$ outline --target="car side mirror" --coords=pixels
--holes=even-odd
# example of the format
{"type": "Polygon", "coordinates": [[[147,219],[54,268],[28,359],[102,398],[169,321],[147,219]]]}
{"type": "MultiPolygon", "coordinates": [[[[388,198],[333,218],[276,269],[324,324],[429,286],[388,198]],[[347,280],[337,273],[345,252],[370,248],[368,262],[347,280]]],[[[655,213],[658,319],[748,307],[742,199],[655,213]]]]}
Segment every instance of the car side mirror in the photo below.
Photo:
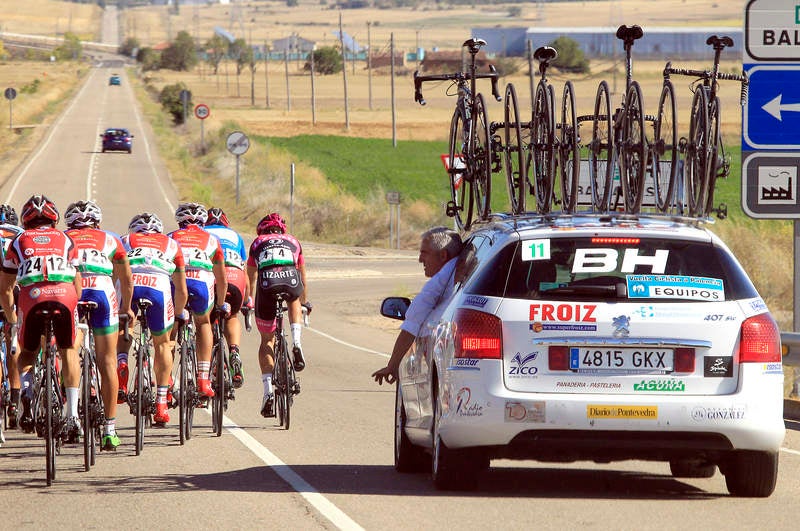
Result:
{"type": "Polygon", "coordinates": [[[406,313],[411,303],[411,299],[404,297],[388,297],[383,300],[381,307],[381,315],[390,318],[401,320],[405,320],[406,313]]]}
{"type": "Polygon", "coordinates": [[[134,135],[132,134],[129,135],[130,138],[134,138],[134,135]]]}

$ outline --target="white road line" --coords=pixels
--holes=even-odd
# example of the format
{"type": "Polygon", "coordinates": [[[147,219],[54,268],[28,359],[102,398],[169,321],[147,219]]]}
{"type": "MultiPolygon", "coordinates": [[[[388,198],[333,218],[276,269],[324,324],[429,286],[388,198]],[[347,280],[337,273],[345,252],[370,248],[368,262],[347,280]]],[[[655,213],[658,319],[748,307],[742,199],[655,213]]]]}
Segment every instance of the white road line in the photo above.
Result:
{"type": "Polygon", "coordinates": [[[363,530],[363,528],[312,486],[290,467],[225,415],[223,426],[247,448],[268,466],[326,518],[339,529],[346,530],[363,530]]]}
{"type": "Polygon", "coordinates": [[[97,69],[92,69],[91,73],[76,96],[74,96],[68,108],[60,115],[54,124],[50,127],[50,131],[44,142],[29,160],[17,177],[5,201],[6,204],[13,204],[12,199],[15,192],[20,183],[25,176],[32,165],[44,151],[58,130],[60,125],[77,101],[81,95],[89,85],[91,80],[96,75],[97,69]]]}
{"type": "Polygon", "coordinates": [[[780,448],[781,451],[795,455],[800,455],[800,451],[790,449],[783,447],[780,448]]]}
{"type": "Polygon", "coordinates": [[[335,342],[354,349],[378,355],[387,358],[391,358],[390,354],[372,350],[367,348],[358,346],[341,340],[330,335],[313,328],[309,327],[306,329],[324,337],[335,342]]]}

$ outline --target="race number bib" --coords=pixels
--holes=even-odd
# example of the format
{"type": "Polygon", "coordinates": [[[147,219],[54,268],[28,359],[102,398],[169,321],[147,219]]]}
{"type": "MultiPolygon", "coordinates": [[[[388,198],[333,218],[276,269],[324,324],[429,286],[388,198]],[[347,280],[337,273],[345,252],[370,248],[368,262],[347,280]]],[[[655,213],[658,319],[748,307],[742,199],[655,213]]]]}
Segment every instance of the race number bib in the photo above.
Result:
{"type": "Polygon", "coordinates": [[[113,265],[109,257],[99,250],[95,249],[85,249],[80,251],[79,255],[80,259],[80,271],[84,273],[107,275],[111,275],[113,271],[113,265]]]}
{"type": "Polygon", "coordinates": [[[290,248],[279,246],[273,246],[262,249],[258,257],[258,268],[261,269],[266,267],[294,265],[294,257],[290,248]]]}
{"type": "Polygon", "coordinates": [[[225,265],[243,270],[245,266],[245,263],[239,253],[231,249],[225,249],[225,265]]]}
{"type": "Polygon", "coordinates": [[[17,271],[17,281],[20,286],[25,286],[44,281],[59,282],[73,282],[76,274],[76,269],[65,257],[56,255],[50,255],[46,256],[34,256],[24,260],[17,271]]]}
{"type": "Polygon", "coordinates": [[[213,265],[206,252],[199,248],[189,248],[183,247],[183,255],[187,268],[203,269],[209,271],[213,270],[213,265]]]}
{"type": "Polygon", "coordinates": [[[171,275],[176,269],[175,264],[166,257],[163,252],[154,248],[138,247],[132,249],[127,253],[130,264],[132,268],[137,267],[147,267],[161,270],[171,275]]]}

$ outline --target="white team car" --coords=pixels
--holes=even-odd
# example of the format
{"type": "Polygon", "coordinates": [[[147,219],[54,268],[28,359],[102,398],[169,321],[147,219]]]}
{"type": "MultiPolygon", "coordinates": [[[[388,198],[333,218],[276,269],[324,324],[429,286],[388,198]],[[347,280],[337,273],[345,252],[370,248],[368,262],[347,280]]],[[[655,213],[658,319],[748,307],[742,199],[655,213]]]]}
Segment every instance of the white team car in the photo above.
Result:
{"type": "MultiPolygon", "coordinates": [[[[721,240],[699,224],[663,217],[609,216],[514,217],[477,224],[467,239],[456,270],[455,291],[440,320],[428,324],[400,365],[395,407],[395,468],[402,472],[431,470],[437,488],[470,489],[492,458],[529,459],[549,462],[643,460],[666,461],[674,477],[712,477],[718,466],[733,496],[768,497],[776,487],[778,452],[785,434],[783,418],[783,377],[779,328],[742,267],[721,240]]],[[[381,314],[402,320],[409,300],[396,297],[384,300],[381,314]]]]}

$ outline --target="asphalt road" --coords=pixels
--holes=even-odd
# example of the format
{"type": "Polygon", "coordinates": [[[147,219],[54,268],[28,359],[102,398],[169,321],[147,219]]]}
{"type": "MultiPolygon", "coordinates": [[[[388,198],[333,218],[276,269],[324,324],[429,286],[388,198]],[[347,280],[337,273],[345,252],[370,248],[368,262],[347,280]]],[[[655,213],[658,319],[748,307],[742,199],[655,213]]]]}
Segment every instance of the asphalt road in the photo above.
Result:
{"type": "MultiPolygon", "coordinates": [[[[776,492],[769,499],[731,499],[719,472],[712,479],[678,480],[671,477],[666,463],[556,464],[499,461],[482,477],[476,493],[435,492],[426,474],[400,475],[392,467],[394,387],[374,385],[369,374],[384,365],[397,329],[376,315],[379,301],[383,296],[414,293],[424,280],[415,253],[345,249],[308,243],[310,298],[316,305],[303,340],[309,363],[300,376],[303,390],[294,404],[291,430],[285,431],[258,414],[261,390],[255,353],[257,345],[255,333],[246,334],[242,343],[246,382],[227,412],[227,425],[221,438],[212,436],[209,416],[202,410],[195,417],[195,437],[180,447],[174,420],[165,428],[147,430],[143,455],[134,456],[132,418],[124,408],[118,413],[123,446],[115,453],[102,453],[92,471],[83,473],[82,446],[66,447],[57,460],[57,477],[52,487],[45,487],[44,442],[12,430],[0,452],[0,498],[4,506],[0,528],[129,529],[148,527],[191,529],[310,529],[314,528],[371,529],[569,529],[573,528],[612,529],[794,529],[796,524],[792,509],[800,489],[800,437],[797,424],[789,420],[776,492]]],[[[97,67],[37,150],[12,179],[0,186],[0,198],[19,207],[31,193],[47,193],[62,210],[71,201],[91,196],[104,208],[104,226],[122,233],[132,215],[143,210],[156,211],[170,228],[177,197],[122,71],[122,86],[107,86],[113,68],[97,67]],[[133,154],[99,152],[99,131],[107,126],[128,126],[136,135],[133,154]]]]}

